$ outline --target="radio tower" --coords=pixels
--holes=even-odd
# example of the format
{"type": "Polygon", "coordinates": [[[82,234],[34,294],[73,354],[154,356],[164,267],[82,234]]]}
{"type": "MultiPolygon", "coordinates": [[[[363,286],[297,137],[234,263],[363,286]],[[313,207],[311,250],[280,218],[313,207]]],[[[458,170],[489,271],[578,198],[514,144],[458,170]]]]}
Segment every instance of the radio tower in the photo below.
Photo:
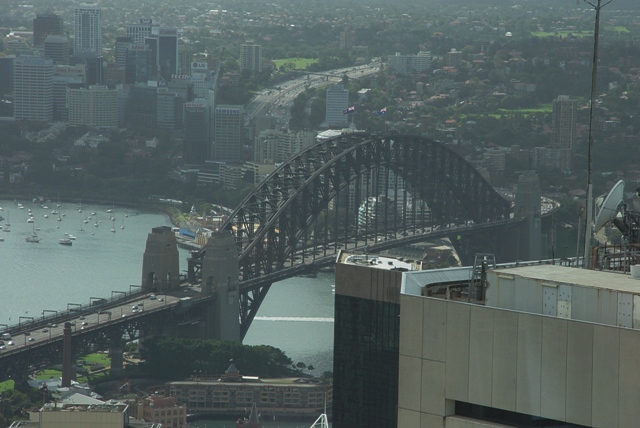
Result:
{"type": "Polygon", "coordinates": [[[594,141],[593,134],[593,126],[595,109],[596,87],[598,60],[599,30],[600,24],[600,15],[601,9],[611,3],[614,0],[599,0],[595,1],[589,0],[583,0],[588,4],[594,8],[596,13],[595,19],[594,40],[591,84],[590,107],[588,150],[588,167],[587,186],[586,215],[584,239],[584,267],[588,269],[591,267],[590,252],[593,229],[592,223],[593,211],[592,159],[592,149],[594,141]]]}

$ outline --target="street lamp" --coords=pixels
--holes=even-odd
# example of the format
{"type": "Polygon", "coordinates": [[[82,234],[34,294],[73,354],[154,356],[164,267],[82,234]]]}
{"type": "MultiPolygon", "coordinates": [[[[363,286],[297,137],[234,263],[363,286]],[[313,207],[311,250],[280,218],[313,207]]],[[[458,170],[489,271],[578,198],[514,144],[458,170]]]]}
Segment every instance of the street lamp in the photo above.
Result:
{"type": "Polygon", "coordinates": [[[45,313],[53,313],[57,315],[58,313],[58,311],[54,310],[43,310],[42,313],[42,317],[43,323],[45,320],[45,313]]]}
{"type": "Polygon", "coordinates": [[[70,312],[72,311],[71,307],[73,306],[74,307],[82,308],[82,306],[81,304],[71,303],[67,303],[67,311],[70,312]]]}
{"type": "Polygon", "coordinates": [[[22,319],[27,319],[31,321],[32,324],[34,322],[34,318],[32,317],[19,316],[19,320],[18,325],[20,328],[22,319]]]}
{"type": "Polygon", "coordinates": [[[114,293],[122,296],[126,297],[127,293],[122,291],[112,291],[111,294],[111,299],[112,301],[115,300],[114,297],[114,293]]]}

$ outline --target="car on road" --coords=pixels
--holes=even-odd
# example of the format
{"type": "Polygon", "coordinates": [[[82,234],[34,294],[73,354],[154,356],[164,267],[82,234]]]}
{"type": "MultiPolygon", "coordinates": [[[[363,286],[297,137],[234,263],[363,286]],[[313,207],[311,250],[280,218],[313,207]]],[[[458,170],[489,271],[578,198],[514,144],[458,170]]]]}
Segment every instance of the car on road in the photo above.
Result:
{"type": "Polygon", "coordinates": [[[15,343],[12,341],[8,341],[7,344],[9,346],[13,346],[15,343]]]}
{"type": "Polygon", "coordinates": [[[164,297],[163,299],[162,297],[157,300],[160,302],[164,302],[164,297]]]}
{"type": "Polygon", "coordinates": [[[0,350],[5,350],[6,348],[6,346],[4,345],[0,345],[0,350]]]}
{"type": "Polygon", "coordinates": [[[82,322],[82,326],[84,326],[88,325],[88,322],[84,321],[82,322]]]}
{"type": "Polygon", "coordinates": [[[149,299],[152,300],[156,300],[156,295],[153,295],[153,294],[149,296],[149,299]]]}
{"type": "Polygon", "coordinates": [[[26,336],[30,336],[30,332],[28,331],[23,334],[26,336]]]}
{"type": "Polygon", "coordinates": [[[35,340],[33,337],[29,337],[28,341],[31,342],[35,340]]]}
{"type": "Polygon", "coordinates": [[[47,328],[43,328],[41,331],[44,333],[49,332],[49,329],[47,328]]]}

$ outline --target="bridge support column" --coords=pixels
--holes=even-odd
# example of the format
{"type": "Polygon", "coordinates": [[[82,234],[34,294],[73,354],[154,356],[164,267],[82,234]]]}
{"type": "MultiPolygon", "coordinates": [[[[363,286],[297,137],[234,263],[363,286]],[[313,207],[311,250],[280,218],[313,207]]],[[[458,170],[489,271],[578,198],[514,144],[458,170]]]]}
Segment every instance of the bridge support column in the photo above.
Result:
{"type": "Polygon", "coordinates": [[[109,355],[111,362],[110,375],[115,378],[119,378],[123,376],[124,372],[123,357],[123,349],[122,344],[118,343],[116,344],[112,344],[109,349],[109,355]]]}
{"type": "Polygon", "coordinates": [[[145,251],[143,257],[142,288],[149,291],[165,292],[179,288],[179,261],[176,238],[170,227],[162,226],[152,228],[152,233],[148,234],[145,251]]]}
{"type": "Polygon", "coordinates": [[[71,323],[65,322],[63,330],[63,345],[62,368],[62,374],[61,387],[70,387],[72,378],[75,373],[75,361],[73,361],[72,340],[71,323]]]}
{"type": "Polygon", "coordinates": [[[207,312],[205,323],[205,335],[211,339],[241,342],[239,319],[239,278],[238,257],[235,240],[230,231],[225,230],[212,234],[206,245],[202,269],[202,293],[214,293],[214,298],[207,312]]]}

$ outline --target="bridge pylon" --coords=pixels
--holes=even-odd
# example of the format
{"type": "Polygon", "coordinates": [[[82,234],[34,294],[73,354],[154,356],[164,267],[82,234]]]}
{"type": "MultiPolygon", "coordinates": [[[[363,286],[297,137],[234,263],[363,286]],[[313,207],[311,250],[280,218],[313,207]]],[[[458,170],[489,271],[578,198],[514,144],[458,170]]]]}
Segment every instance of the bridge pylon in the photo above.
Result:
{"type": "Polygon", "coordinates": [[[179,258],[176,238],[170,227],[164,226],[153,228],[146,241],[146,247],[143,258],[142,281],[142,289],[148,291],[155,291],[161,293],[176,289],[180,286],[179,269],[179,258]]]}
{"type": "Polygon", "coordinates": [[[202,268],[202,293],[214,294],[214,298],[206,315],[205,330],[207,338],[221,340],[240,342],[239,305],[240,294],[239,287],[239,278],[238,255],[235,240],[231,232],[227,230],[222,230],[211,235],[206,245],[202,268]]]}

